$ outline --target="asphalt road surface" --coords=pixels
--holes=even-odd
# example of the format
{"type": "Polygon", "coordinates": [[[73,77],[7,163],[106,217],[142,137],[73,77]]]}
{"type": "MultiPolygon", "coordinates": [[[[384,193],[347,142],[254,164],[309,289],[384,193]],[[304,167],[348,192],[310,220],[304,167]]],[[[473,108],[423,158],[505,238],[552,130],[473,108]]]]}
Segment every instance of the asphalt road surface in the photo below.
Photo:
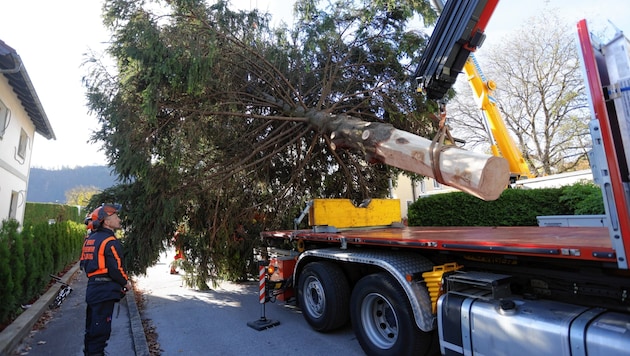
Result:
{"type": "Polygon", "coordinates": [[[258,299],[258,282],[234,283],[224,283],[209,291],[199,291],[183,286],[182,276],[169,274],[169,264],[173,259],[174,252],[170,252],[164,255],[159,263],[147,271],[147,276],[136,277],[136,287],[142,290],[145,297],[143,319],[150,319],[157,333],[162,355],[297,355],[306,356],[310,355],[341,354],[345,356],[364,355],[350,325],[331,333],[320,333],[311,329],[298,309],[281,301],[265,304],[264,311],[258,299]],[[277,326],[258,331],[247,324],[259,322],[264,315],[265,320],[280,322],[277,326]]]}

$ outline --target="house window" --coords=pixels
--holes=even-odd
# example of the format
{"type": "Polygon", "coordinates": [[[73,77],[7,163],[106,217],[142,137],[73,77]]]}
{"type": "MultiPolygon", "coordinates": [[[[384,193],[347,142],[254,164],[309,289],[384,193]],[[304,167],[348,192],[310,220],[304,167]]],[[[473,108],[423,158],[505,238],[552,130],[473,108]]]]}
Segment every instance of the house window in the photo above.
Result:
{"type": "Polygon", "coordinates": [[[11,195],[10,207],[9,214],[9,219],[16,219],[17,215],[17,209],[18,205],[19,193],[14,191],[13,191],[11,195]]]}
{"type": "Polygon", "coordinates": [[[9,123],[10,111],[6,105],[0,100],[0,139],[2,139],[7,128],[9,123]]]}
{"type": "Polygon", "coordinates": [[[26,157],[26,150],[29,138],[26,132],[22,129],[21,131],[18,149],[18,154],[20,158],[25,159],[26,157]]]}
{"type": "Polygon", "coordinates": [[[433,188],[436,189],[441,189],[442,187],[440,183],[436,180],[434,178],[433,183],[433,188]]]}

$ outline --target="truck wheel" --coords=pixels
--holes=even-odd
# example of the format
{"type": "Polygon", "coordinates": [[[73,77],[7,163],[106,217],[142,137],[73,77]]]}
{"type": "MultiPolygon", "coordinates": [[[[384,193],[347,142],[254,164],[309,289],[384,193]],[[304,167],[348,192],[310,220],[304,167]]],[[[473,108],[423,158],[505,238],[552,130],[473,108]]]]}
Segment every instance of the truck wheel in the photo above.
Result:
{"type": "Polygon", "coordinates": [[[356,285],[351,295],[351,319],[353,328],[359,342],[366,354],[371,355],[425,355],[431,346],[432,334],[420,330],[415,323],[412,310],[405,293],[401,286],[388,273],[376,273],[362,278],[356,285]]]}
{"type": "Polygon", "coordinates": [[[315,330],[322,332],[333,330],[345,324],[349,319],[349,305],[350,289],[346,278],[343,272],[338,266],[333,263],[324,261],[325,262],[314,262],[307,265],[300,275],[297,292],[298,303],[306,320],[311,326],[315,330]]]}

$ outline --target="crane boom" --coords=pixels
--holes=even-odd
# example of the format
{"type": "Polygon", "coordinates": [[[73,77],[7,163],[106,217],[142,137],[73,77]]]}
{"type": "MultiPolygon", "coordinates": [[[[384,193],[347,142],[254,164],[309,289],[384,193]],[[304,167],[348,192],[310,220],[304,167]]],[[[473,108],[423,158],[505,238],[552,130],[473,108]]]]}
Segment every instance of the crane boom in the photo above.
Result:
{"type": "Polygon", "coordinates": [[[488,132],[492,139],[491,143],[491,147],[493,155],[505,158],[508,162],[512,181],[525,178],[534,178],[527,163],[524,158],[521,152],[510,135],[508,130],[495,101],[492,97],[492,91],[497,87],[493,80],[486,80],[476,60],[475,56],[471,53],[463,68],[471,88],[477,104],[482,111],[486,120],[487,128],[488,132]]]}
{"type": "Polygon", "coordinates": [[[505,123],[491,95],[496,86],[494,82],[485,80],[482,72],[472,52],[482,45],[485,38],[484,30],[499,0],[478,0],[448,1],[445,6],[441,0],[433,0],[434,5],[441,14],[421,60],[415,73],[419,91],[424,93],[429,99],[441,100],[456,81],[458,74],[463,71],[466,75],[474,95],[476,102],[483,113],[486,120],[486,129],[490,138],[493,156],[503,157],[508,161],[511,181],[534,177],[520,150],[510,135],[505,123]]]}
{"type": "Polygon", "coordinates": [[[419,86],[429,99],[441,100],[455,82],[458,75],[461,71],[470,53],[474,51],[481,46],[485,38],[484,30],[499,0],[459,0],[457,1],[448,1],[443,9],[439,8],[437,12],[441,12],[432,35],[422,56],[415,72],[415,77],[419,86]]]}

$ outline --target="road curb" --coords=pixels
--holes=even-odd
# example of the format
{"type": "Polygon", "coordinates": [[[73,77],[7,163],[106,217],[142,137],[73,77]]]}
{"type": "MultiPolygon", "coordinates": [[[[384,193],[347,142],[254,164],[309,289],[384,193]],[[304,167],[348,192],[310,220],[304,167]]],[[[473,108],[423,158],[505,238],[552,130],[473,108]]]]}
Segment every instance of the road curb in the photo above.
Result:
{"type": "MultiPolygon", "coordinates": [[[[135,293],[133,289],[130,294],[125,298],[127,305],[134,349],[136,356],[149,356],[150,354],[148,344],[137,305],[135,299],[135,293]]],[[[134,289],[135,289],[135,284],[133,285],[134,289]]]]}
{"type": "MultiPolygon", "coordinates": [[[[49,290],[25,311],[0,333],[0,355],[10,355],[20,343],[31,331],[34,325],[48,308],[50,303],[54,300],[61,286],[55,283],[49,290]]],[[[60,280],[67,284],[79,270],[80,263],[76,263],[60,280]]]]}

